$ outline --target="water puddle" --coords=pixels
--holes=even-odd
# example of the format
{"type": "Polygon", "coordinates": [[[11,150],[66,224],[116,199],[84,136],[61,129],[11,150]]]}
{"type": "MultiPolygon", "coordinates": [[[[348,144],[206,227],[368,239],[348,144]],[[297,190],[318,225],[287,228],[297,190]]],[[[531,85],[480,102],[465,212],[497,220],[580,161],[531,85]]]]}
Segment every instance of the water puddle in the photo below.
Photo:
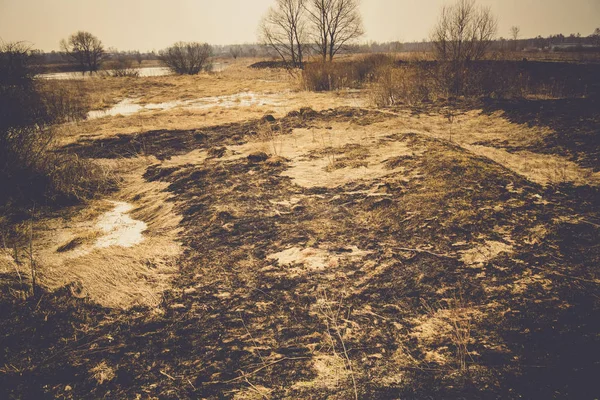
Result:
{"type": "MultiPolygon", "coordinates": [[[[77,80],[88,79],[92,77],[96,77],[99,75],[91,75],[88,73],[84,74],[80,72],[60,72],[56,73],[46,73],[37,75],[40,79],[55,80],[77,80]]],[[[171,75],[171,71],[167,68],[163,67],[147,67],[135,69],[139,72],[139,77],[155,77],[171,75]]],[[[222,72],[230,65],[226,63],[213,63],[212,72],[222,72]]],[[[108,70],[107,71],[103,71],[100,73],[111,73],[112,71],[108,70]]]]}
{"type": "Polygon", "coordinates": [[[100,110],[90,111],[87,116],[88,120],[101,118],[105,117],[121,115],[125,116],[134,114],[142,110],[144,107],[140,105],[135,103],[132,99],[126,98],[115,105],[111,108],[106,110],[100,110]]]}
{"type": "Polygon", "coordinates": [[[147,225],[142,221],[132,219],[127,213],[133,209],[132,205],[128,203],[113,201],[114,207],[112,210],[105,213],[98,219],[96,227],[104,233],[103,235],[96,240],[95,247],[100,248],[104,248],[112,246],[131,247],[142,242],[143,238],[142,232],[147,229],[147,225]]]}
{"type": "MultiPolygon", "coordinates": [[[[98,75],[91,75],[88,73],[84,74],[80,72],[61,72],[57,73],[48,73],[36,75],[41,79],[54,80],[76,80],[89,79],[93,77],[98,77],[98,75]]],[[[149,77],[164,76],[172,74],[168,68],[160,67],[149,67],[147,68],[141,68],[137,69],[139,73],[139,77],[149,77]]],[[[109,73],[112,71],[101,71],[104,72],[109,73]]]]}
{"type": "Polygon", "coordinates": [[[118,103],[110,109],[90,111],[88,114],[88,119],[94,119],[118,115],[127,116],[146,110],[155,111],[162,111],[177,108],[181,108],[191,110],[201,110],[216,107],[229,108],[240,107],[263,106],[277,106],[283,104],[285,93],[257,93],[248,91],[230,95],[207,97],[190,100],[179,100],[160,103],[138,104],[135,99],[127,98],[118,103]]]}

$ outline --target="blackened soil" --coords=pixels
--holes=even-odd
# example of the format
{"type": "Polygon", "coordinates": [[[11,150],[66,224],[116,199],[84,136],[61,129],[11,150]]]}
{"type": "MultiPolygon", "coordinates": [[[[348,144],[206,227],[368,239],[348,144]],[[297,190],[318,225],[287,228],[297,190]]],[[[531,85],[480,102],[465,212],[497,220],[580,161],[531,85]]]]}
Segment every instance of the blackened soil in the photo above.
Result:
{"type": "Polygon", "coordinates": [[[490,143],[495,147],[503,147],[510,151],[527,150],[540,153],[555,154],[565,156],[583,166],[600,172],[600,103],[598,99],[570,98],[571,99],[548,100],[533,100],[489,101],[484,104],[484,111],[490,113],[500,110],[504,111],[504,116],[512,122],[532,126],[550,127],[554,132],[531,146],[523,147],[508,146],[502,143],[490,143]]]}
{"type": "MultiPolygon", "coordinates": [[[[419,156],[390,159],[390,167],[403,166],[403,173],[332,188],[301,188],[281,174],[289,164],[211,158],[201,165],[164,169],[158,165],[148,169],[145,179],[166,181],[183,218],[181,239],[186,249],[173,290],[165,294],[159,313],[150,310],[106,311],[73,297],[70,288],[24,303],[5,293],[1,302],[3,352],[0,361],[0,386],[7,398],[148,398],[233,398],[236,393],[260,386],[271,389],[270,398],[346,399],[355,397],[352,381],[343,377],[337,386],[298,383],[322,380],[313,364],[320,356],[340,354],[342,343],[317,306],[329,299],[339,317],[337,324],[353,368],[359,398],[593,398],[599,393],[600,353],[600,296],[597,276],[600,263],[600,230],[589,222],[598,219],[597,192],[584,188],[588,201],[579,203],[567,186],[543,189],[494,163],[449,144],[416,134],[398,134],[389,139],[406,142],[419,156]],[[417,339],[418,319],[442,308],[449,298],[459,298],[464,307],[480,311],[483,317],[471,321],[468,368],[461,370],[456,355],[457,345],[450,334],[427,344],[417,339]],[[336,254],[347,254],[351,245],[370,252],[362,259],[345,258],[323,270],[280,265],[267,256],[291,247],[329,249],[336,254]],[[473,267],[460,261],[460,251],[480,246],[488,240],[512,245],[513,251],[473,267]],[[98,365],[108,365],[113,376],[101,382],[98,365]],[[293,197],[301,199],[292,207],[276,205],[293,197]],[[428,357],[430,351],[445,353],[447,361],[428,357]],[[368,195],[369,190],[385,194],[385,202],[368,195]],[[544,278],[519,284],[534,274],[544,278]],[[399,362],[398,353],[415,361],[399,362]]],[[[165,158],[201,147],[212,148],[242,142],[259,121],[187,132],[163,131],[80,144],[76,148],[83,156],[108,157],[127,154],[144,136],[146,153],[165,158]]],[[[333,111],[292,113],[281,121],[283,131],[336,119],[376,121],[384,116],[353,108],[333,111]]],[[[14,286],[14,277],[5,276],[6,284],[14,286]]]]}

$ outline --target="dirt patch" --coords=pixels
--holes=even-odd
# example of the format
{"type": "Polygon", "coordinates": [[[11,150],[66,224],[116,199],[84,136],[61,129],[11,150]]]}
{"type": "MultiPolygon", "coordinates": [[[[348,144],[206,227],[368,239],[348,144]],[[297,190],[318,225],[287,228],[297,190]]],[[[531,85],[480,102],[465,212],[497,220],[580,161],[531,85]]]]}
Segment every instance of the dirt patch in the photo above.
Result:
{"type": "Polygon", "coordinates": [[[511,252],[513,247],[502,242],[492,241],[485,241],[485,243],[480,246],[467,250],[461,252],[461,261],[467,265],[472,266],[482,266],[486,263],[492,260],[500,254],[504,252],[511,252]]]}
{"type": "Polygon", "coordinates": [[[311,270],[321,271],[338,267],[342,259],[352,259],[361,258],[370,253],[362,251],[355,247],[341,249],[337,251],[333,251],[319,248],[308,248],[302,249],[297,247],[293,247],[277,253],[268,255],[266,259],[272,259],[277,261],[279,265],[284,266],[301,265],[310,271],[311,270]]]}

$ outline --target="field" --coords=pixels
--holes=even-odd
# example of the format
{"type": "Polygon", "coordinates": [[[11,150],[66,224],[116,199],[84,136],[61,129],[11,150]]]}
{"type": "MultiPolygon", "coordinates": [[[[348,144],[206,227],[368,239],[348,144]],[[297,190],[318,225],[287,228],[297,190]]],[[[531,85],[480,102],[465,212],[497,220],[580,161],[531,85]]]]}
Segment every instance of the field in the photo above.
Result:
{"type": "MultiPolygon", "coordinates": [[[[63,83],[88,94],[94,118],[59,126],[57,149],[93,162],[118,182],[118,190],[82,203],[61,207],[41,207],[36,218],[19,221],[20,240],[5,237],[0,258],[0,342],[0,398],[206,398],[261,399],[596,398],[600,392],[600,279],[597,272],[600,261],[600,99],[596,94],[598,64],[584,64],[585,78],[574,79],[573,64],[552,63],[563,84],[560,91],[514,98],[443,99],[379,107],[372,101],[376,83],[325,92],[305,91],[300,76],[283,70],[247,68],[258,60],[239,59],[220,72],[181,77],[95,78],[63,83]],[[32,263],[36,266],[39,294],[33,299],[28,296],[32,263]],[[577,84],[586,88],[583,96],[569,93],[577,84]]],[[[547,70],[530,61],[532,71],[547,70]]]]}

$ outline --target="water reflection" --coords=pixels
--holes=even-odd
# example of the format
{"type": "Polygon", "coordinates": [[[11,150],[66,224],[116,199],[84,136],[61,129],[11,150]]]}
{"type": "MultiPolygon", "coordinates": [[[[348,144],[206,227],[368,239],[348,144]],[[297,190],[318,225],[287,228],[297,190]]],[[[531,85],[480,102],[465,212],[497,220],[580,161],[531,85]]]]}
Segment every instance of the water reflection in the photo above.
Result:
{"type": "Polygon", "coordinates": [[[186,109],[200,110],[215,107],[229,108],[238,107],[263,106],[267,105],[272,106],[277,106],[283,104],[286,95],[288,91],[277,93],[259,93],[247,91],[231,95],[207,97],[190,100],[178,100],[160,103],[138,104],[135,99],[127,98],[123,100],[111,108],[106,110],[99,110],[88,112],[88,119],[93,119],[119,115],[127,116],[146,110],[167,110],[179,107],[186,109]]]}
{"type": "MultiPolygon", "coordinates": [[[[99,75],[90,75],[89,73],[83,74],[80,72],[63,72],[39,74],[38,77],[42,79],[57,80],[69,80],[73,79],[75,80],[88,79],[92,77],[102,76],[102,72],[108,74],[112,71],[108,70],[106,71],[101,71],[99,75]]],[[[137,69],[140,77],[153,77],[170,75],[171,71],[167,68],[163,67],[146,67],[137,69]]],[[[213,63],[212,72],[222,72],[230,65],[227,63],[213,63]]]]}

